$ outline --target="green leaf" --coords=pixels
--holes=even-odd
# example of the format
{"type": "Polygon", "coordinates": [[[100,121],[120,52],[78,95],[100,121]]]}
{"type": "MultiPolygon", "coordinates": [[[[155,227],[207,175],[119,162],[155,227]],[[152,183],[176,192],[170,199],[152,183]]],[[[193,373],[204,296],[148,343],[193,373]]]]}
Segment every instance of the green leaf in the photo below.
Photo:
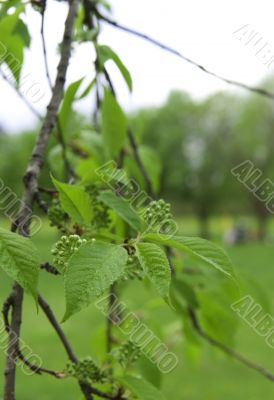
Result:
{"type": "Polygon", "coordinates": [[[62,179],[65,175],[65,171],[66,171],[64,163],[63,154],[63,149],[61,145],[57,144],[49,150],[48,157],[47,155],[47,160],[49,164],[50,170],[58,179],[62,179]]]}
{"type": "Polygon", "coordinates": [[[52,180],[59,194],[61,204],[64,210],[71,218],[74,222],[79,223],[83,223],[90,224],[92,217],[92,207],[89,195],[85,191],[81,186],[72,185],[60,182],[53,177],[52,176],[52,180]]]}
{"type": "Polygon", "coordinates": [[[119,153],[124,145],[127,134],[127,123],[126,118],[123,112],[118,103],[109,90],[105,90],[104,99],[102,105],[102,132],[104,145],[110,158],[116,157],[119,153]]]}
{"type": "Polygon", "coordinates": [[[142,145],[140,146],[139,147],[139,151],[140,157],[151,179],[154,190],[157,191],[159,190],[160,182],[160,178],[162,170],[161,159],[158,152],[154,149],[150,147],[142,145]]]}
{"type": "Polygon", "coordinates": [[[138,367],[142,376],[158,389],[161,387],[163,377],[158,367],[153,363],[144,355],[139,359],[139,360],[137,364],[138,367]]]}
{"type": "Polygon", "coordinates": [[[231,305],[237,298],[232,299],[226,291],[225,283],[229,282],[227,279],[224,283],[215,289],[201,291],[198,293],[200,308],[200,317],[201,323],[207,333],[211,336],[223,342],[232,347],[235,345],[235,333],[236,333],[239,320],[231,308],[231,305]]]}
{"type": "Polygon", "coordinates": [[[0,64],[5,63],[8,67],[15,79],[18,85],[20,78],[20,74],[22,69],[24,54],[24,47],[28,46],[29,42],[28,37],[28,32],[26,27],[22,20],[18,19],[20,14],[24,9],[23,5],[16,8],[14,14],[8,14],[1,18],[0,23],[0,27],[1,47],[5,48],[6,52],[1,55],[0,64]]]}
{"type": "Polygon", "coordinates": [[[116,212],[117,214],[134,229],[138,231],[140,229],[141,223],[138,215],[131,207],[129,203],[129,202],[122,198],[117,196],[111,191],[103,191],[105,192],[101,192],[98,198],[101,201],[116,212]]]}
{"type": "Polygon", "coordinates": [[[78,80],[69,85],[64,96],[62,104],[59,115],[60,125],[61,123],[62,133],[65,135],[70,123],[72,114],[72,105],[75,99],[76,95],[77,92],[83,80],[83,78],[82,78],[78,80]]]}
{"type": "Polygon", "coordinates": [[[176,310],[185,310],[190,305],[193,309],[197,309],[199,306],[198,300],[195,292],[193,288],[181,278],[173,278],[172,282],[171,291],[172,299],[173,303],[177,305],[176,310]]]}
{"type": "Polygon", "coordinates": [[[63,321],[67,320],[71,316],[87,306],[107,289],[118,279],[123,275],[128,256],[127,251],[123,248],[119,246],[102,242],[95,242],[84,245],[70,258],[65,275],[66,312],[63,321]]]}
{"type": "Polygon", "coordinates": [[[138,399],[143,400],[165,400],[165,398],[163,394],[155,387],[153,385],[142,378],[138,378],[131,376],[127,376],[122,379],[120,379],[121,383],[131,391],[138,399]]]}
{"type": "Polygon", "coordinates": [[[156,234],[148,234],[144,236],[146,240],[152,241],[158,243],[178,249],[183,251],[187,253],[191,256],[205,264],[209,266],[213,267],[226,275],[230,277],[234,277],[234,273],[233,268],[231,261],[225,252],[218,246],[213,243],[201,238],[191,237],[175,236],[170,239],[164,235],[156,234]]]}
{"type": "Polygon", "coordinates": [[[88,96],[96,81],[95,77],[89,84],[83,92],[79,96],[77,99],[78,100],[80,100],[86,97],[87,96],[88,96]]]}
{"type": "MultiPolygon", "coordinates": [[[[13,36],[8,36],[5,38],[5,42],[4,42],[7,49],[7,53],[4,57],[0,59],[0,64],[5,63],[8,67],[13,76],[16,81],[17,84],[19,84],[20,78],[20,74],[22,69],[23,59],[23,43],[20,37],[15,35],[13,36]]],[[[5,75],[9,78],[8,72],[4,70],[5,75]]],[[[0,38],[1,36],[1,30],[0,32],[0,38]]]]}
{"type": "Polygon", "coordinates": [[[26,24],[20,19],[19,19],[13,33],[18,35],[23,40],[25,48],[30,46],[31,38],[26,24]]]}
{"type": "Polygon", "coordinates": [[[9,276],[20,284],[26,291],[30,293],[36,298],[37,289],[40,266],[39,254],[36,248],[30,239],[0,228],[0,266],[9,276]]]}
{"type": "Polygon", "coordinates": [[[130,74],[128,70],[116,53],[108,46],[104,45],[97,45],[96,48],[99,61],[101,67],[103,67],[108,60],[112,60],[116,65],[120,71],[125,80],[130,91],[132,91],[132,79],[130,74]]]}
{"type": "Polygon", "coordinates": [[[140,243],[136,245],[136,253],[141,265],[145,272],[148,277],[157,290],[161,297],[171,306],[170,295],[171,272],[169,263],[165,253],[158,245],[151,243],[140,243]]]}

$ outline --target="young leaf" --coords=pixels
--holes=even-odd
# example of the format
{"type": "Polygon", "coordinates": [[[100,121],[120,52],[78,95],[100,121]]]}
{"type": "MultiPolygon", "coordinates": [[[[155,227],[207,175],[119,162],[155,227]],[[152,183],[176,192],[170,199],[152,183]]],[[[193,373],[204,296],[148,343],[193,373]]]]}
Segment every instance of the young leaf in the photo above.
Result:
{"type": "Polygon", "coordinates": [[[80,100],[84,98],[89,95],[90,92],[94,85],[95,85],[96,79],[94,78],[88,85],[85,90],[81,93],[77,99],[78,100],[80,100]]]}
{"type": "Polygon", "coordinates": [[[122,198],[115,195],[113,192],[109,191],[103,191],[105,192],[101,192],[99,196],[99,200],[115,211],[118,215],[134,229],[138,231],[140,228],[141,223],[138,215],[130,206],[129,202],[122,198]]]}
{"type": "Polygon", "coordinates": [[[165,400],[165,398],[163,394],[155,387],[150,383],[143,379],[144,378],[140,379],[132,376],[127,376],[122,379],[120,379],[121,383],[131,391],[138,399],[143,400],[165,400]]]}
{"type": "Polygon", "coordinates": [[[65,275],[66,312],[63,321],[67,320],[71,316],[87,306],[107,289],[118,279],[122,276],[128,258],[127,251],[123,248],[119,246],[102,242],[95,242],[84,245],[70,258],[65,275]]]}
{"type": "Polygon", "coordinates": [[[162,298],[171,306],[170,295],[171,272],[169,263],[165,253],[158,245],[151,243],[140,243],[136,245],[136,253],[141,265],[143,268],[146,274],[153,284],[162,298]]]}
{"type": "Polygon", "coordinates": [[[119,153],[123,146],[127,135],[127,123],[126,118],[123,112],[118,103],[109,90],[105,90],[104,98],[102,106],[102,132],[104,144],[107,150],[109,156],[112,158],[116,157],[119,153]]]}
{"type": "Polygon", "coordinates": [[[30,239],[21,236],[4,229],[0,228],[0,266],[9,276],[20,284],[26,291],[31,293],[35,298],[38,283],[39,269],[40,261],[38,251],[30,239]]]}
{"type": "Polygon", "coordinates": [[[22,68],[24,56],[24,47],[28,46],[28,41],[26,41],[26,25],[24,32],[20,32],[20,28],[24,25],[23,21],[19,17],[20,13],[21,13],[25,7],[21,6],[16,8],[12,14],[8,14],[2,17],[0,21],[0,27],[1,47],[5,48],[6,51],[2,54],[1,53],[0,64],[5,63],[8,67],[10,71],[15,79],[17,84],[19,85],[20,75],[22,68]]]}
{"type": "Polygon", "coordinates": [[[104,45],[96,45],[97,53],[100,64],[102,68],[108,60],[112,60],[116,65],[120,71],[125,80],[130,91],[132,91],[132,79],[130,74],[128,70],[116,53],[108,46],[104,45]]]}
{"type": "Polygon", "coordinates": [[[171,297],[174,304],[176,304],[176,310],[179,311],[183,309],[183,312],[189,305],[194,309],[195,309],[199,307],[198,299],[194,290],[190,285],[183,280],[179,278],[174,277],[172,281],[171,290],[171,297]]]}
{"type": "Polygon", "coordinates": [[[65,135],[67,128],[69,125],[71,118],[72,106],[74,99],[75,101],[76,94],[83,80],[83,78],[82,78],[77,81],[73,82],[67,89],[65,94],[64,97],[59,115],[60,125],[61,123],[62,133],[65,135]]]}
{"type": "Polygon", "coordinates": [[[79,223],[90,223],[92,218],[92,211],[90,197],[81,186],[72,185],[63,183],[59,181],[52,177],[54,185],[59,193],[60,199],[61,204],[64,210],[71,218],[74,222],[79,223]]]}
{"type": "Polygon", "coordinates": [[[157,365],[152,362],[144,355],[139,359],[139,360],[137,364],[138,368],[139,369],[142,376],[149,382],[154,386],[159,389],[160,389],[162,383],[163,377],[157,365]]]}
{"type": "Polygon", "coordinates": [[[152,234],[145,235],[145,239],[151,241],[172,247],[183,251],[187,253],[191,256],[209,266],[213,267],[226,275],[230,277],[234,277],[233,267],[231,261],[225,252],[218,246],[213,243],[201,238],[191,237],[175,236],[171,239],[164,236],[166,235],[152,234]]]}

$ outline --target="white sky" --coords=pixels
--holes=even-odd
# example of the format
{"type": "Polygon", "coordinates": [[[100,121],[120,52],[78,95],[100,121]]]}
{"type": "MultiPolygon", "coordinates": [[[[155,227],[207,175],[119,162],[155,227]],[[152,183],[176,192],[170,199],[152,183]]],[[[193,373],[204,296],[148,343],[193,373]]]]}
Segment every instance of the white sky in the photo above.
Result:
{"type": "MultiPolygon", "coordinates": [[[[268,74],[273,74],[274,68],[268,70],[256,56],[255,52],[245,46],[232,35],[234,31],[247,24],[251,24],[274,51],[273,26],[274,5],[273,0],[252,1],[248,0],[232,0],[228,1],[212,0],[192,0],[188,2],[180,0],[113,0],[113,18],[128,26],[142,31],[177,49],[187,56],[222,75],[254,86],[268,74]]],[[[105,25],[99,42],[114,48],[131,72],[134,85],[133,93],[129,95],[123,82],[115,68],[108,70],[114,73],[114,80],[119,93],[121,102],[126,110],[147,105],[156,105],[162,103],[172,89],[185,90],[195,97],[199,98],[218,90],[233,90],[227,85],[207,75],[174,56],[154,47],[142,40],[105,25]]],[[[38,13],[28,8],[27,19],[33,39],[30,51],[26,53],[23,75],[30,75],[29,82],[39,82],[46,95],[35,107],[43,114],[49,98],[49,92],[46,84],[40,36],[40,26],[41,18],[38,13]]],[[[31,128],[36,122],[35,118],[8,85],[0,79],[1,96],[0,123],[10,132],[31,128]]],[[[46,36],[51,73],[53,78],[58,60],[56,46],[61,41],[66,13],[66,5],[49,0],[46,16],[46,36]]],[[[84,44],[79,50],[75,51],[68,74],[68,82],[72,82],[88,74],[90,81],[93,76],[93,55],[90,45],[84,44]]],[[[87,99],[78,104],[78,108],[85,113],[91,113],[91,99],[87,99]]]]}

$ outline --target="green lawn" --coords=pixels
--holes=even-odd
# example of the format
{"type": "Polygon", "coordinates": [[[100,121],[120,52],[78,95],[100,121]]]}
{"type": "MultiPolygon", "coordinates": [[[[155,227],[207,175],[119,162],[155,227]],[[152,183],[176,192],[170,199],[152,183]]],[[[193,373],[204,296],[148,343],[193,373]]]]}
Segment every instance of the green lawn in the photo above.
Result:
{"type": "MultiPolygon", "coordinates": [[[[166,397],[178,400],[244,400],[272,399],[274,395],[274,383],[269,382],[254,371],[250,370],[216,350],[205,344],[200,352],[200,356],[196,361],[185,353],[184,341],[176,345],[176,350],[180,358],[180,363],[176,370],[164,378],[163,387],[166,397]]],[[[244,245],[227,248],[239,276],[250,276],[263,290],[259,302],[266,294],[270,302],[270,309],[274,316],[274,304],[272,298],[272,288],[274,280],[274,249],[273,244],[263,244],[252,243],[244,245]]],[[[22,330],[22,336],[26,343],[42,358],[44,366],[58,370],[62,370],[67,360],[66,356],[56,337],[55,333],[48,324],[42,312],[37,313],[32,299],[26,296],[24,306],[24,314],[22,330]]],[[[101,351],[100,336],[104,326],[104,319],[98,310],[91,306],[65,323],[63,327],[70,339],[76,352],[81,356],[89,354],[99,357],[101,351]]],[[[55,399],[78,400],[82,398],[74,379],[68,379],[64,382],[47,376],[26,376],[18,368],[17,400],[44,400],[55,399]]],[[[267,347],[262,337],[257,336],[244,322],[240,321],[236,341],[236,348],[249,357],[274,371],[274,351],[267,347]]],[[[64,295],[61,279],[42,272],[40,280],[40,291],[54,308],[60,321],[64,311],[64,295]]],[[[132,285],[125,296],[129,298],[128,303],[132,311],[142,308],[142,304],[155,298],[155,293],[151,294],[148,289],[141,289],[141,285],[137,283],[132,285]]],[[[34,239],[45,261],[49,259],[48,250],[55,239],[53,230],[45,225],[43,229],[34,239]]],[[[164,312],[155,310],[153,317],[159,325],[168,326],[176,320],[173,312],[166,308],[164,312]]],[[[1,272],[0,296],[1,304],[9,290],[11,281],[1,272]]],[[[182,232],[189,234],[195,233],[196,227],[194,222],[190,220],[185,220],[180,223],[182,232]]],[[[227,220],[215,221],[212,222],[214,233],[218,234],[228,224],[227,220]]],[[[3,353],[0,358],[0,367],[2,372],[4,358],[3,353]]]]}

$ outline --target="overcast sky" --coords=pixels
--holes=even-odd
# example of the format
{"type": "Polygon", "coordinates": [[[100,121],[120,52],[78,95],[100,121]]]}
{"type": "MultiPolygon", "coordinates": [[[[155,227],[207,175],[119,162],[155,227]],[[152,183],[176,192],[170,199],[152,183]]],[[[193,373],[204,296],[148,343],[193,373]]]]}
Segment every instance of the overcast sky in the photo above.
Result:
{"type": "MultiPolygon", "coordinates": [[[[274,53],[273,25],[274,5],[273,0],[262,0],[258,2],[251,2],[247,0],[232,0],[228,1],[212,0],[194,0],[187,2],[180,0],[113,0],[113,18],[126,25],[144,32],[177,49],[188,57],[221,75],[252,85],[258,84],[267,74],[273,75],[274,65],[269,70],[256,55],[254,50],[243,44],[233,32],[248,24],[254,27],[260,37],[274,53]]],[[[134,85],[133,93],[129,95],[123,82],[115,68],[110,66],[109,70],[113,73],[116,86],[120,94],[120,100],[125,109],[130,109],[148,105],[156,105],[164,102],[170,91],[174,89],[188,91],[194,98],[200,98],[218,90],[233,90],[225,84],[207,75],[176,57],[156,48],[142,40],[105,25],[99,42],[110,45],[119,55],[131,72],[134,85]]],[[[39,112],[44,113],[49,97],[49,91],[46,84],[40,36],[41,17],[28,6],[26,19],[33,38],[30,50],[26,52],[23,76],[28,75],[27,84],[38,82],[45,95],[35,106],[39,112]]],[[[0,123],[10,132],[31,128],[36,122],[35,118],[8,85],[0,79],[1,96],[0,123]]],[[[58,58],[56,47],[62,37],[67,8],[66,4],[48,0],[45,27],[49,61],[52,77],[54,77],[58,58]]],[[[93,74],[93,54],[90,45],[85,44],[75,52],[69,68],[68,82],[72,82],[86,75],[92,80],[93,74]]],[[[87,99],[78,104],[78,108],[85,113],[91,112],[91,100],[87,99]]]]}

